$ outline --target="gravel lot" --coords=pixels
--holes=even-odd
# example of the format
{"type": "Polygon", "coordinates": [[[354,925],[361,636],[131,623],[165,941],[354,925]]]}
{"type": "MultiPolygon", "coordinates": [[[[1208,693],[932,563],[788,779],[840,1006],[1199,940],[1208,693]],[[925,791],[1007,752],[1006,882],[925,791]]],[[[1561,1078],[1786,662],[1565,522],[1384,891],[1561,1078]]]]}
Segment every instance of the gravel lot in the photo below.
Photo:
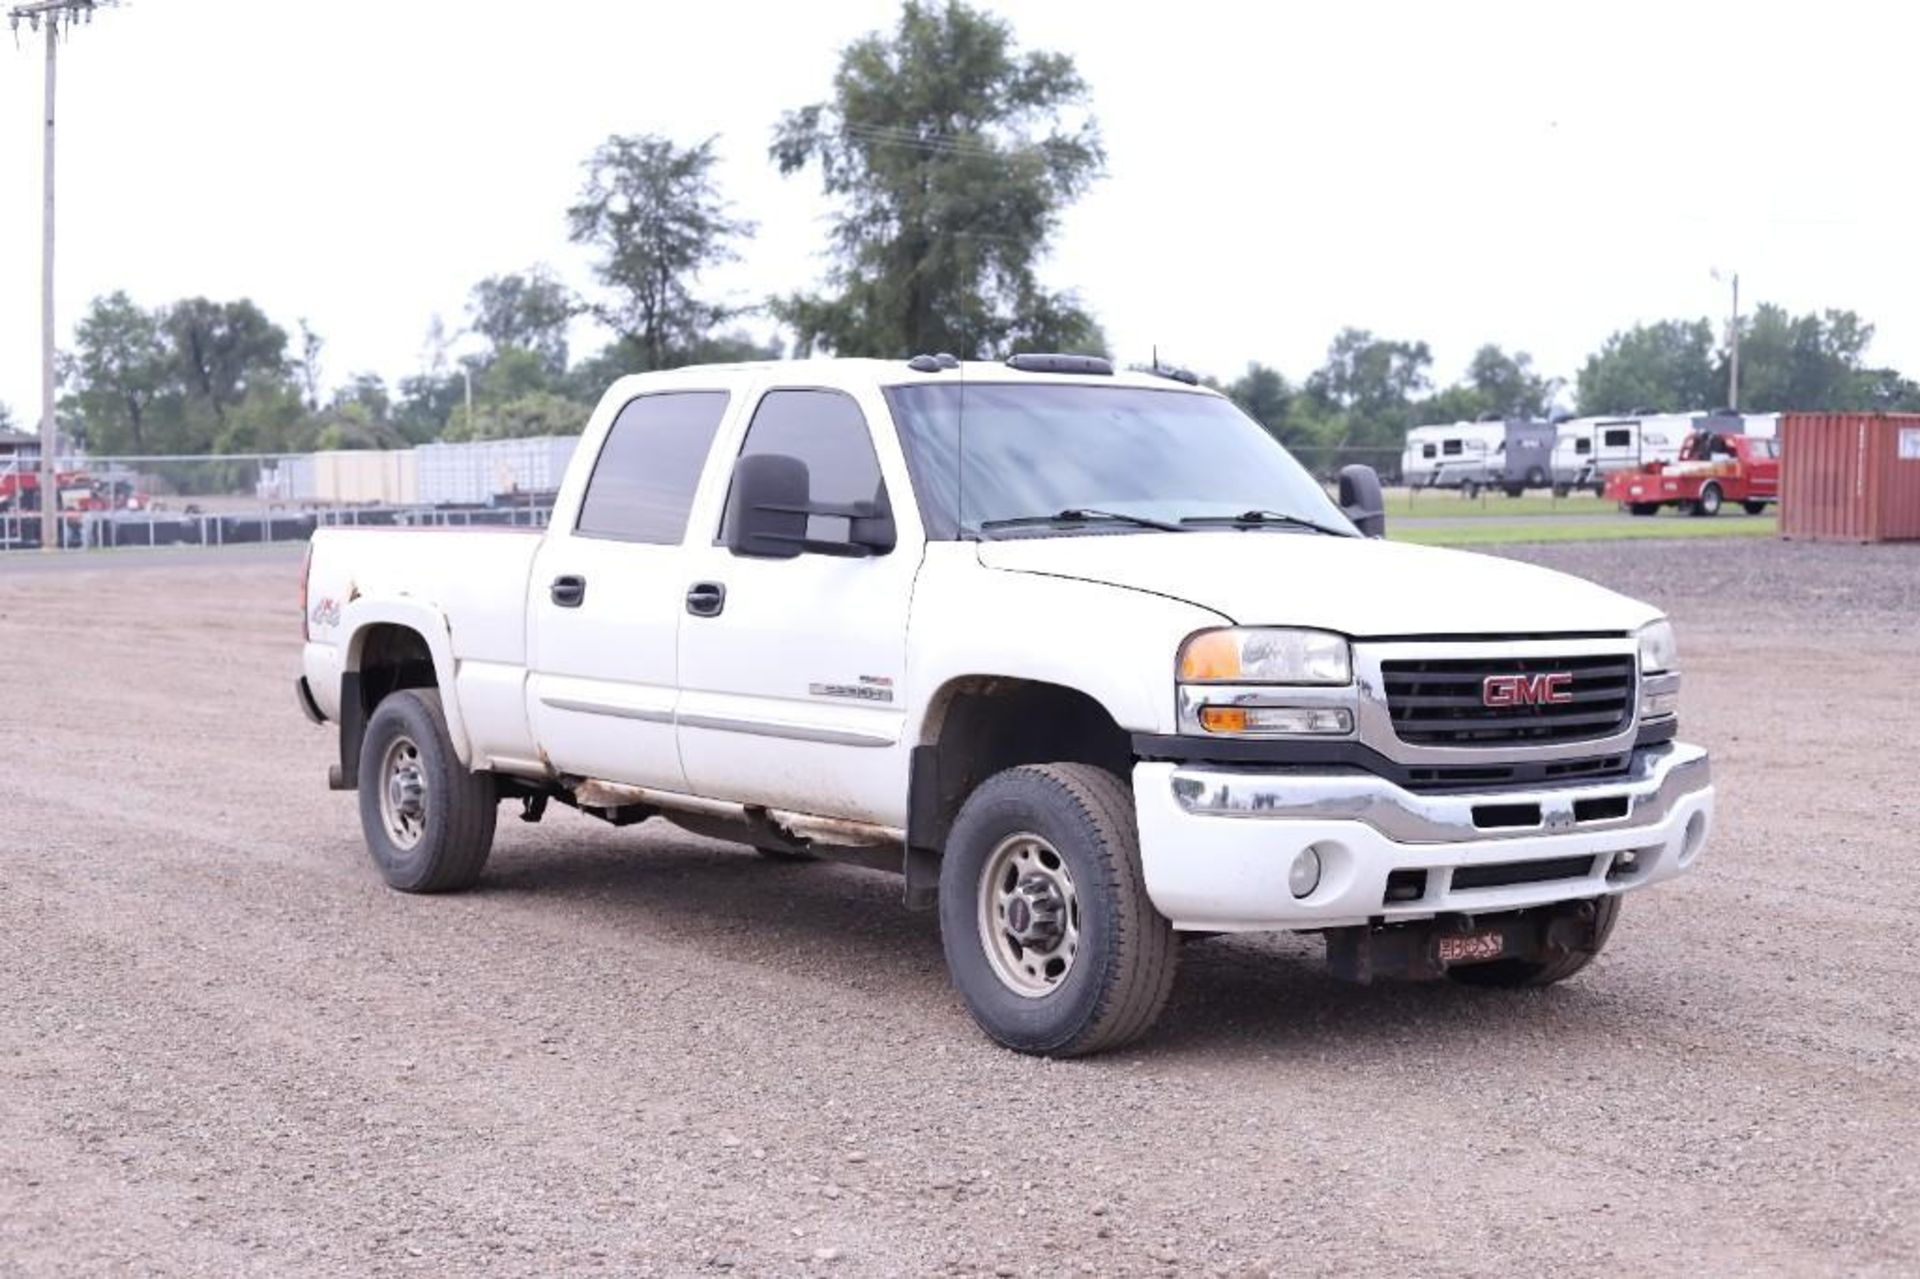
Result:
{"type": "Polygon", "coordinates": [[[852,1274],[1653,1272],[1915,1273],[1920,1259],[1920,719],[1920,550],[1722,542],[1519,549],[1668,606],[1683,627],[1687,734],[1716,749],[1722,821],[1698,873],[1631,901],[1605,958],[1563,988],[1519,994],[1332,982],[1309,939],[1224,939],[1189,946],[1170,1013],[1152,1040],[1115,1058],[1047,1065],[989,1047],[946,984],[933,915],[904,913],[890,877],[841,867],[778,865],[668,829],[610,830],[564,810],[538,827],[508,821],[482,890],[450,899],[409,898],[384,890],[362,849],[352,798],[324,789],[330,739],[292,709],[297,559],[275,554],[0,572],[8,760],[0,788],[0,1272],[852,1274]]]}

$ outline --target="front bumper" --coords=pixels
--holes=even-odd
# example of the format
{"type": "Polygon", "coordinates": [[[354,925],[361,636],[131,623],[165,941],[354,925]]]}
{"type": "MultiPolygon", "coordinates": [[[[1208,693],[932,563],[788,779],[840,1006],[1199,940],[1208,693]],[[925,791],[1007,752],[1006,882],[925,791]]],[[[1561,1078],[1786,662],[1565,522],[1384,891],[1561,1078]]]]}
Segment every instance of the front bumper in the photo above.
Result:
{"type": "Polygon", "coordinates": [[[1446,795],[1411,792],[1384,778],[1358,771],[1284,772],[1268,767],[1141,762],[1133,775],[1146,886],[1155,906],[1179,928],[1210,931],[1319,929],[1454,913],[1503,911],[1624,891],[1675,876],[1696,860],[1711,827],[1713,796],[1707,752],[1696,746],[1672,743],[1636,751],[1628,776],[1580,785],[1446,795]],[[1295,857],[1311,846],[1321,859],[1320,883],[1305,898],[1295,898],[1287,883],[1295,857]]]}

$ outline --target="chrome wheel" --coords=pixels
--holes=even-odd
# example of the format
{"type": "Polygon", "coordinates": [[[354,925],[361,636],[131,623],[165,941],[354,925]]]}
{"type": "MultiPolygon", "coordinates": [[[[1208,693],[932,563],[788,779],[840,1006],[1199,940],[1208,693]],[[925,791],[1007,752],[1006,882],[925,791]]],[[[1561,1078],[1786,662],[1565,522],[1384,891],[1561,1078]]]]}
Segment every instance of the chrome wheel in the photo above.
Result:
{"type": "Polygon", "coordinates": [[[1057,989],[1071,971],[1080,940],[1080,911],[1071,875],[1057,849],[1037,835],[1021,832],[1003,839],[988,857],[979,883],[978,922],[981,942],[994,973],[1007,988],[1024,997],[1039,998],[1057,989]]]}
{"type": "Polygon", "coordinates": [[[418,747],[410,737],[398,736],[388,747],[382,763],[381,813],[389,839],[401,850],[412,850],[425,834],[427,789],[426,778],[418,747]]]}

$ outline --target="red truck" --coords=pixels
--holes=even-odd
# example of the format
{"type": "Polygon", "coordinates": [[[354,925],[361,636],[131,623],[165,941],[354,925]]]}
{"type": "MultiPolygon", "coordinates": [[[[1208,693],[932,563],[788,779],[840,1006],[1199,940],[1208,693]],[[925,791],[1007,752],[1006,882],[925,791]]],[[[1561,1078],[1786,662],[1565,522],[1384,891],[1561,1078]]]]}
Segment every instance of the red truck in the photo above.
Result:
{"type": "Polygon", "coordinates": [[[1693,516],[1716,516],[1725,502],[1738,502],[1748,514],[1760,514],[1779,499],[1779,457],[1776,439],[1700,430],[1684,441],[1677,461],[1648,463],[1637,470],[1614,473],[1606,481],[1605,496],[1636,516],[1653,516],[1663,505],[1672,505],[1693,516]]]}

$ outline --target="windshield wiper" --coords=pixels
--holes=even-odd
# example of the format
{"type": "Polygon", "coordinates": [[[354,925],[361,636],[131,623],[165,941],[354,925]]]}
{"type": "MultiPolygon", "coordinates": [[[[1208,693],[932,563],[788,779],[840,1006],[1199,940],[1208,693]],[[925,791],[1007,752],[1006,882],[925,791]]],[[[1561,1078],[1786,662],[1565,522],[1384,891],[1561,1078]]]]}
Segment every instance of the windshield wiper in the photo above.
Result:
{"type": "Polygon", "coordinates": [[[1184,517],[1180,522],[1183,526],[1194,527],[1217,525],[1244,528],[1268,526],[1281,526],[1301,528],[1327,535],[1350,538],[1356,535],[1300,516],[1283,512],[1255,509],[1231,516],[1204,516],[1184,517]]]}
{"type": "Polygon", "coordinates": [[[1086,508],[1067,508],[1053,514],[1002,518],[984,521],[979,526],[980,530],[1028,526],[1067,525],[1101,521],[1119,522],[1160,531],[1177,532],[1187,531],[1184,525],[1137,515],[1086,508]]]}

